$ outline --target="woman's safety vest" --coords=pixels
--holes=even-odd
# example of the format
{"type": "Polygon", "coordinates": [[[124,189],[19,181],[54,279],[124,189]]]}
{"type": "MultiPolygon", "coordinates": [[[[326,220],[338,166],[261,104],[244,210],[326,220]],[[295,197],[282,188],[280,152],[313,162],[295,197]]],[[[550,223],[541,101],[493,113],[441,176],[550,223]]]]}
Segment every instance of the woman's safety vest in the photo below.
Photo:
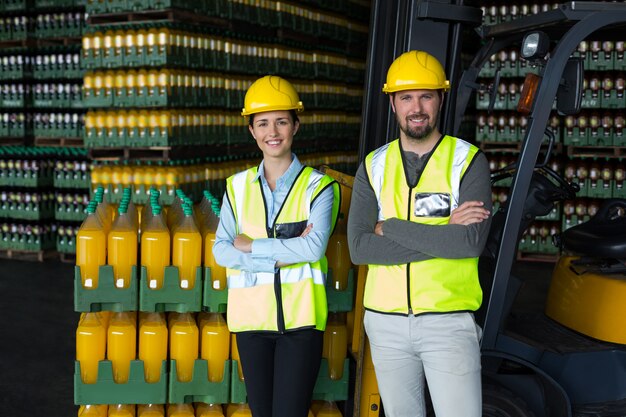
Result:
{"type": "MultiPolygon", "coordinates": [[[[411,188],[405,175],[402,153],[398,139],[372,152],[366,157],[365,166],[370,182],[378,201],[378,221],[396,218],[429,225],[448,225],[451,211],[458,207],[460,182],[467,168],[478,151],[476,147],[460,139],[445,135],[435,147],[420,176],[415,187],[411,188]]],[[[369,265],[364,297],[364,305],[367,309],[385,313],[408,315],[432,312],[473,311],[480,306],[482,299],[477,270],[478,258],[450,259],[437,258],[401,265],[369,265]]]]}
{"type": "MultiPolygon", "coordinates": [[[[327,316],[327,303],[325,285],[327,270],[327,260],[325,256],[314,262],[304,262],[281,267],[274,273],[260,272],[256,273],[227,268],[228,292],[227,316],[229,328],[232,332],[255,331],[275,331],[279,332],[307,328],[325,329],[327,316]]],[[[227,195],[235,217],[238,235],[242,233],[253,239],[260,238],[272,238],[285,239],[300,236],[307,226],[311,206],[316,197],[331,185],[335,194],[331,227],[335,224],[339,207],[339,187],[333,179],[309,167],[303,167],[296,179],[276,217],[274,224],[268,225],[266,207],[260,180],[255,178],[257,174],[257,166],[234,175],[227,179],[227,195]]]]}

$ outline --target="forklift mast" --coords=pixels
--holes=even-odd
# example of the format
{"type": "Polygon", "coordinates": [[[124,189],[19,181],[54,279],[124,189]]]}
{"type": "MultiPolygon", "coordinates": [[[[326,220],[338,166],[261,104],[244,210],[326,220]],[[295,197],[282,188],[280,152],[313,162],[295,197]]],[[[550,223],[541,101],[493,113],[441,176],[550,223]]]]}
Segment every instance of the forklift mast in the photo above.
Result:
{"type": "Polygon", "coordinates": [[[382,87],[385,82],[387,70],[395,58],[404,52],[411,50],[423,50],[436,57],[444,67],[451,84],[451,88],[445,99],[440,121],[441,131],[453,135],[457,134],[462,114],[456,115],[456,99],[461,73],[461,47],[463,40],[463,25],[475,27],[481,25],[482,13],[480,8],[462,5],[464,0],[373,0],[371,8],[370,33],[367,55],[367,63],[365,88],[359,146],[359,160],[362,161],[369,152],[396,138],[397,132],[397,125],[386,95],[382,93],[382,87]]]}

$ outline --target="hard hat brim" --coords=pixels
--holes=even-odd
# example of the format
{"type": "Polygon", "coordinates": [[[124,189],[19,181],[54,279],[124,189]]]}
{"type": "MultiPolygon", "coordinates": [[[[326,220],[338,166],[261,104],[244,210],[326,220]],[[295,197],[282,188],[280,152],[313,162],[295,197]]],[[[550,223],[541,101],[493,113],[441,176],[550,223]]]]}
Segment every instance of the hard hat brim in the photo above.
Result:
{"type": "Polygon", "coordinates": [[[283,105],[271,106],[260,106],[250,110],[246,110],[246,108],[242,109],[241,115],[245,117],[253,114],[272,111],[285,111],[294,110],[298,113],[304,112],[304,106],[300,100],[296,106],[292,105],[287,106],[283,105]]]}
{"type": "Polygon", "coordinates": [[[450,84],[448,80],[446,80],[444,85],[422,84],[400,84],[402,85],[388,86],[386,82],[381,92],[388,94],[400,91],[413,90],[441,90],[448,91],[450,88],[450,84]]]}

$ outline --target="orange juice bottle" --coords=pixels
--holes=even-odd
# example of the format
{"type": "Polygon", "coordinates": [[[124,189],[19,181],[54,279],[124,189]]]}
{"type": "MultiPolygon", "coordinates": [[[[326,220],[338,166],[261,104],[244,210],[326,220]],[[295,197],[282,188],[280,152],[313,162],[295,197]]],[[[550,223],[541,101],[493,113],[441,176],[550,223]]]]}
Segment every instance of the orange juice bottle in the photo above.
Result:
{"type": "Polygon", "coordinates": [[[82,316],[76,331],[76,360],[80,363],[81,371],[81,378],[84,384],[93,384],[97,382],[98,370],[98,362],[105,359],[106,343],[106,335],[107,331],[106,324],[102,319],[99,313],[89,312],[82,316]]]}
{"type": "Polygon", "coordinates": [[[166,324],[164,313],[140,313],[139,340],[139,359],[144,361],[144,374],[146,382],[151,383],[159,382],[161,373],[162,361],[167,360],[168,338],[168,330],[166,324]]]}
{"type": "Polygon", "coordinates": [[[181,189],[177,189],[175,193],[174,199],[168,210],[166,219],[167,221],[167,225],[171,232],[174,232],[175,227],[177,227],[180,219],[184,216],[182,208],[184,194],[181,189]]]}
{"type": "MultiPolygon", "coordinates": [[[[94,196],[94,200],[97,204],[97,212],[98,214],[104,229],[108,235],[113,220],[116,214],[114,206],[106,201],[104,197],[104,188],[99,186],[94,196]]],[[[104,167],[103,166],[104,175],[102,176],[106,178],[107,172],[104,168],[108,168],[108,172],[110,175],[110,167],[104,167]]]]}
{"type": "Polygon", "coordinates": [[[78,417],[107,417],[108,411],[108,405],[104,404],[105,405],[80,405],[78,413],[78,417]]]}
{"type": "Polygon", "coordinates": [[[342,417],[342,415],[334,401],[327,401],[320,409],[316,415],[316,417],[342,417]]]}
{"type": "Polygon", "coordinates": [[[208,361],[208,379],[212,382],[219,382],[223,380],[224,374],[224,362],[228,360],[230,349],[230,334],[226,322],[221,313],[202,313],[199,315],[200,339],[200,358],[208,361]]]}
{"type": "Polygon", "coordinates": [[[167,417],[194,417],[194,409],[192,405],[183,403],[184,404],[167,404],[167,417]]]}
{"type": "Polygon", "coordinates": [[[171,243],[169,231],[163,220],[160,206],[153,206],[152,210],[153,216],[147,221],[142,233],[141,240],[141,264],[146,267],[146,274],[149,288],[155,289],[159,289],[163,287],[164,271],[165,267],[170,266],[170,251],[171,243]]]}
{"type": "Polygon", "coordinates": [[[232,333],[231,336],[231,359],[237,361],[238,365],[238,371],[239,379],[244,382],[244,377],[240,358],[237,343],[236,333],[232,333]]]}
{"type": "Polygon", "coordinates": [[[132,226],[137,230],[139,226],[139,220],[138,211],[136,205],[132,201],[132,191],[130,187],[123,188],[122,202],[127,206],[127,213],[131,222],[132,226]]]}
{"type": "Polygon", "coordinates": [[[186,289],[194,289],[197,268],[201,266],[202,238],[193,219],[193,213],[192,208],[187,204],[183,204],[184,217],[181,221],[179,226],[174,229],[172,240],[172,265],[178,267],[180,283],[181,288],[186,289]]]}
{"type": "Polygon", "coordinates": [[[224,417],[222,406],[219,404],[195,403],[196,417],[224,417]]]}
{"type": "Polygon", "coordinates": [[[249,404],[229,404],[227,408],[227,417],[252,417],[252,413],[248,405],[249,404]]]}
{"type": "Polygon", "coordinates": [[[108,405],[108,417],[136,417],[136,406],[133,404],[117,404],[113,405],[108,405]]]}
{"type": "Polygon", "coordinates": [[[108,236],[108,264],[113,267],[114,278],[116,287],[121,288],[128,288],[130,284],[132,270],[132,266],[137,264],[137,231],[134,227],[131,219],[127,212],[128,206],[122,203],[118,209],[119,215],[114,222],[108,236]]]}
{"type": "Polygon", "coordinates": [[[137,417],[165,417],[165,413],[163,404],[138,404],[137,407],[137,417]]]}
{"type": "Polygon", "coordinates": [[[328,261],[328,265],[332,272],[331,273],[332,285],[335,290],[344,291],[347,287],[347,283],[349,271],[350,271],[351,263],[347,241],[347,234],[345,226],[345,223],[342,222],[337,224],[334,233],[330,236],[327,247],[326,254],[328,261]]]}
{"type": "Polygon", "coordinates": [[[130,166],[126,165],[124,165],[121,170],[121,183],[124,188],[130,190],[130,188],[133,184],[133,170],[130,166]]]}
{"type": "Polygon", "coordinates": [[[311,403],[311,408],[310,406],[309,414],[315,416],[319,411],[325,404],[325,401],[317,400],[313,400],[311,403]]]}
{"type": "Polygon", "coordinates": [[[219,221],[219,215],[220,211],[219,202],[209,193],[205,191],[205,199],[210,200],[210,205],[203,216],[205,228],[204,229],[203,239],[204,249],[204,266],[211,268],[212,287],[217,290],[222,290],[226,289],[226,269],[217,263],[213,254],[213,247],[216,237],[216,232],[219,221]]]}
{"type": "Polygon", "coordinates": [[[192,380],[193,376],[194,361],[198,358],[199,344],[199,332],[193,315],[189,313],[182,313],[175,318],[170,328],[170,359],[176,360],[176,368],[178,381],[183,382],[188,382],[192,380]]]}
{"type": "Polygon", "coordinates": [[[136,320],[134,312],[117,312],[112,314],[109,325],[107,335],[107,359],[112,362],[113,378],[116,383],[127,383],[130,371],[130,361],[136,359],[136,320]]]}
{"type": "Polygon", "coordinates": [[[347,330],[345,322],[345,316],[341,313],[329,313],[329,317],[324,335],[323,351],[323,355],[328,361],[329,371],[329,375],[332,380],[337,380],[341,379],[343,375],[344,363],[347,353],[347,330]]]}
{"type": "Polygon", "coordinates": [[[84,288],[97,288],[98,284],[98,279],[99,267],[106,264],[106,249],[107,239],[105,230],[101,222],[96,213],[96,203],[90,203],[87,209],[87,217],[83,222],[80,227],[76,237],[76,265],[80,267],[81,277],[81,281],[84,288]]]}

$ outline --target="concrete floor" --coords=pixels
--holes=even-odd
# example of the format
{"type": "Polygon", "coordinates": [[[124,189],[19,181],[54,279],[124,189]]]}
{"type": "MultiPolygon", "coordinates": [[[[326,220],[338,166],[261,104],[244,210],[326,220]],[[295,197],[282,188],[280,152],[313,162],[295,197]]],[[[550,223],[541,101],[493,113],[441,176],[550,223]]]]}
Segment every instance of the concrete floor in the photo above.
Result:
{"type": "MultiPolygon", "coordinates": [[[[54,260],[43,263],[7,260],[0,260],[0,322],[2,338],[0,345],[0,410],[0,416],[23,417],[37,416],[56,417],[76,416],[78,407],[73,404],[73,380],[75,349],[75,333],[79,315],[73,311],[73,266],[54,260]]],[[[523,310],[542,311],[553,265],[542,263],[517,263],[513,270],[526,280],[516,305],[523,310]]]]}
{"type": "Polygon", "coordinates": [[[44,263],[6,260],[0,261],[0,324],[2,339],[0,346],[0,416],[22,417],[31,416],[68,417],[77,415],[77,408],[73,404],[73,381],[75,346],[75,333],[79,315],[73,311],[73,265],[50,260],[44,263]]]}

